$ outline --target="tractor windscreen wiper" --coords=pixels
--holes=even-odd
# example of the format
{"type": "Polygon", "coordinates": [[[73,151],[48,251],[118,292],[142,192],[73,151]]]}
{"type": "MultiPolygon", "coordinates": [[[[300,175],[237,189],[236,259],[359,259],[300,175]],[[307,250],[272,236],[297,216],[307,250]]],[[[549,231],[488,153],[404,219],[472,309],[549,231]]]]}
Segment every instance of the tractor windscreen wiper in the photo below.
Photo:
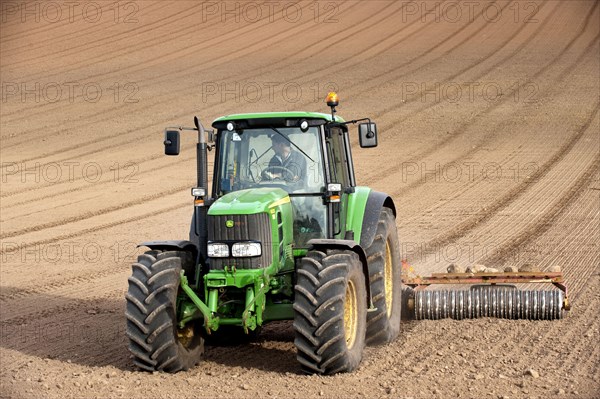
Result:
{"type": "Polygon", "coordinates": [[[282,137],[297,149],[304,155],[313,162],[315,162],[309,155],[293,142],[287,137],[280,132],[279,130],[274,127],[270,127],[270,128],[282,137]]]}

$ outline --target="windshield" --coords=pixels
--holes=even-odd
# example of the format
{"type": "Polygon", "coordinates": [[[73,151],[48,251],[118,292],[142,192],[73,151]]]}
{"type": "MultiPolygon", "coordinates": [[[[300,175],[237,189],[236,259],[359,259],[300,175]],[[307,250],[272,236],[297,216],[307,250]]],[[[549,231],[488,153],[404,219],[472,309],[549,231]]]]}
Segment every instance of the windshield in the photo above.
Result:
{"type": "Polygon", "coordinates": [[[220,131],[220,151],[216,189],[217,196],[243,189],[258,187],[279,187],[290,193],[323,193],[324,185],[321,144],[318,127],[312,127],[303,133],[299,127],[274,128],[246,129],[242,131],[220,131]]]}

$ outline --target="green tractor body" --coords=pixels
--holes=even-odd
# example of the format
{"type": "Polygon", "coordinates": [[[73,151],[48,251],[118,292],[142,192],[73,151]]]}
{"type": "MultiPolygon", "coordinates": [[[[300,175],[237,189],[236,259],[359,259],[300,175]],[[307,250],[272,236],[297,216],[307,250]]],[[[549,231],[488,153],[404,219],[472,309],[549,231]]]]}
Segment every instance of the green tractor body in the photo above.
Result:
{"type": "MultiPolygon", "coordinates": [[[[197,130],[198,185],[192,191],[195,206],[188,240],[147,242],[140,244],[151,248],[134,263],[127,296],[127,333],[135,364],[143,369],[174,372],[191,367],[200,361],[205,340],[233,342],[245,337],[256,337],[265,323],[280,320],[293,320],[298,361],[305,372],[327,374],[354,370],[360,362],[364,345],[386,343],[397,337],[400,320],[400,261],[393,200],[387,195],[356,185],[348,129],[349,122],[335,116],[335,102],[328,102],[333,114],[295,112],[229,115],[216,119],[212,125],[216,132],[206,130],[196,118],[196,128],[168,128],[165,133],[165,153],[176,156],[179,151],[179,131],[197,130]],[[207,149],[215,152],[212,190],[207,185],[207,149]]],[[[360,146],[371,147],[377,145],[376,126],[370,121],[359,124],[360,146]]]]}

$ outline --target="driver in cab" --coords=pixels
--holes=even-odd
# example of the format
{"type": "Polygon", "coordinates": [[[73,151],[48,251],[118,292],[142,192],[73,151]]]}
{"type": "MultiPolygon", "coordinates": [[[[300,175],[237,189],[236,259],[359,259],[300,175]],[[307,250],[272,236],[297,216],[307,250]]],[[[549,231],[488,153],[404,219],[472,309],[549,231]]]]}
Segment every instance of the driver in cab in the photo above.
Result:
{"type": "Polygon", "coordinates": [[[306,161],[303,155],[292,149],[289,140],[278,134],[271,136],[272,143],[272,147],[275,153],[269,162],[267,169],[263,173],[264,177],[270,180],[279,179],[295,183],[303,181],[306,174],[306,161]]]}

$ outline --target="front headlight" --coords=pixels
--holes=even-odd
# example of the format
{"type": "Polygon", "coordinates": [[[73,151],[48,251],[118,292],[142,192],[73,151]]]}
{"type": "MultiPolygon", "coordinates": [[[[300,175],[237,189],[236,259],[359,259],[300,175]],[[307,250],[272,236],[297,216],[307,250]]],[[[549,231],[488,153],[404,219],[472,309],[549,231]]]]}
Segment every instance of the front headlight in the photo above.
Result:
{"type": "Polygon", "coordinates": [[[241,242],[233,244],[232,249],[232,256],[237,257],[253,257],[262,255],[261,244],[258,242],[241,242]]]}
{"type": "Polygon", "coordinates": [[[223,243],[208,243],[207,250],[208,248],[208,256],[211,257],[221,258],[225,257],[229,257],[229,248],[227,244],[223,243]]]}

